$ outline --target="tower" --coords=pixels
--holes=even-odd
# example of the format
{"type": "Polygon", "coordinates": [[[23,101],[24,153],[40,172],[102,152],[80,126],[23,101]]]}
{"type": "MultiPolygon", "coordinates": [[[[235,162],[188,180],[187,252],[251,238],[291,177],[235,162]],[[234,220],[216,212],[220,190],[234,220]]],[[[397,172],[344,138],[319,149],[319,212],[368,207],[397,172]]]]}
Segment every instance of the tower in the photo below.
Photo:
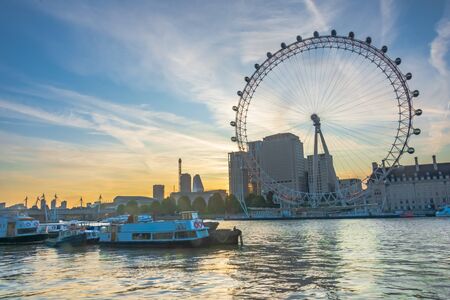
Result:
{"type": "Polygon", "coordinates": [[[183,159],[179,158],[178,163],[178,175],[179,189],[177,190],[181,191],[181,181],[182,165],[182,160],[183,159]]]}
{"type": "MultiPolygon", "coordinates": [[[[316,114],[312,114],[311,119],[315,128],[314,141],[314,153],[312,157],[312,171],[309,190],[312,194],[327,192],[335,192],[339,187],[337,180],[336,174],[334,169],[332,157],[330,154],[321,129],[320,117],[316,114]],[[319,138],[323,149],[325,154],[318,154],[318,148],[319,138]]],[[[316,196],[314,196],[315,202],[318,200],[316,196]]]]}

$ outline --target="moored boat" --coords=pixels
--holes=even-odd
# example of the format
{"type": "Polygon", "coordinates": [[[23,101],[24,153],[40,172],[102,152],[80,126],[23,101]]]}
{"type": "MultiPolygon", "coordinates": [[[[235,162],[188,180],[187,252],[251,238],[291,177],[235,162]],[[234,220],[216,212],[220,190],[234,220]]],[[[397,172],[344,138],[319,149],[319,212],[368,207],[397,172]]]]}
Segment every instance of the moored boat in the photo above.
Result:
{"type": "Polygon", "coordinates": [[[73,246],[81,246],[89,244],[94,244],[98,243],[99,239],[99,232],[96,230],[87,230],[86,228],[78,226],[75,222],[69,226],[71,227],[64,230],[60,230],[57,236],[53,238],[49,238],[46,242],[47,245],[52,247],[73,246]]]}
{"type": "Polygon", "coordinates": [[[197,212],[182,212],[182,220],[170,220],[152,221],[139,222],[137,217],[131,215],[127,223],[121,224],[116,224],[112,223],[108,226],[103,226],[100,233],[100,244],[114,246],[135,246],[158,247],[199,247],[205,244],[206,239],[209,235],[208,228],[204,225],[202,220],[198,218],[197,212]]]}
{"type": "Polygon", "coordinates": [[[445,206],[441,209],[439,210],[435,213],[436,217],[450,217],[450,205],[447,205],[445,206]]]}
{"type": "Polygon", "coordinates": [[[48,237],[48,233],[46,231],[39,228],[39,221],[32,218],[28,216],[20,215],[14,216],[0,216],[0,245],[28,244],[33,243],[41,243],[45,241],[48,237]]]}

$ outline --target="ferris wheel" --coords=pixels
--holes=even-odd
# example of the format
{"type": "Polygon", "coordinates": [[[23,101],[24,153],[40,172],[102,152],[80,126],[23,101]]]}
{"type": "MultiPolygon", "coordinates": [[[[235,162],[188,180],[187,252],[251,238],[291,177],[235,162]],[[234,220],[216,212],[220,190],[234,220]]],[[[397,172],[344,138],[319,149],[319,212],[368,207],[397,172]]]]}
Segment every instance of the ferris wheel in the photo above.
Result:
{"type": "Polygon", "coordinates": [[[419,96],[419,91],[409,89],[407,82],[413,77],[411,73],[402,73],[399,68],[401,58],[391,59],[387,54],[388,46],[374,47],[370,37],[360,41],[352,31],[346,36],[339,36],[334,29],[330,35],[321,36],[317,31],[309,39],[298,36],[292,44],[281,43],[281,49],[274,53],[268,52],[264,63],[254,65],[256,71],[249,77],[245,77],[246,84],[242,91],[238,91],[239,103],[232,108],[236,115],[230,125],[235,127],[235,135],[230,139],[236,143],[240,151],[246,152],[246,163],[253,183],[257,184],[263,194],[272,193],[280,204],[316,206],[351,202],[367,194],[369,182],[385,181],[391,170],[398,166],[401,156],[406,152],[412,155],[415,150],[410,145],[410,137],[421,133],[420,128],[413,128],[413,118],[422,114],[422,110],[414,108],[412,99],[419,96]],[[264,149],[264,141],[281,134],[293,134],[289,137],[298,137],[301,154],[299,161],[306,175],[303,186],[290,184],[267,166],[257,149],[259,142],[264,149]],[[354,182],[361,187],[357,188],[343,182],[354,182]],[[328,187],[322,186],[326,174],[328,187]]]}

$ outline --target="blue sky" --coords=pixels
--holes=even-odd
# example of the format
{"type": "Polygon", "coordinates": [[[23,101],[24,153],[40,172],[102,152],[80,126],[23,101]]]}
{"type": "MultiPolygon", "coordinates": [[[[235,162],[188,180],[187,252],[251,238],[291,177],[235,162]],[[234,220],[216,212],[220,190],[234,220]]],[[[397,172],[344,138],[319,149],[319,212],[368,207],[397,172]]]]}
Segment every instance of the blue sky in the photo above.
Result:
{"type": "MultiPolygon", "coordinates": [[[[243,77],[253,73],[253,64],[263,60],[267,51],[276,52],[281,42],[293,42],[296,35],[311,36],[314,29],[326,35],[332,29],[345,34],[352,29],[358,37],[372,36],[374,46],[389,45],[389,56],[402,58],[402,71],[414,73],[411,88],[420,90],[421,95],[415,106],[424,110],[424,114],[414,125],[423,129],[423,135],[412,141],[420,160],[428,163],[435,152],[440,160],[450,161],[450,53],[450,1],[299,1],[0,1],[0,141],[0,201],[11,203],[43,193],[57,193],[73,203],[81,196],[93,199],[102,192],[108,199],[120,193],[151,195],[151,185],[165,183],[167,193],[176,185],[177,157],[183,157],[186,171],[201,174],[207,188],[227,188],[227,152],[237,149],[229,138],[234,133],[228,122],[235,117],[230,108],[237,103],[236,91],[243,88],[243,77]]],[[[409,163],[413,157],[405,157],[404,163],[409,163]]]]}

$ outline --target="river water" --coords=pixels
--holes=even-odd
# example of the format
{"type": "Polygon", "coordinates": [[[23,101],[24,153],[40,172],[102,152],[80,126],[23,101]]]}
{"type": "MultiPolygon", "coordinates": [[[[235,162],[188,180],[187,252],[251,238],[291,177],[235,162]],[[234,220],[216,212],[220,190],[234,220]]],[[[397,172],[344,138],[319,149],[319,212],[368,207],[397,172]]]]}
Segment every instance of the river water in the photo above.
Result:
{"type": "Polygon", "coordinates": [[[50,298],[54,299],[99,298],[105,299],[116,298],[181,298],[217,299],[238,298],[340,299],[409,298],[450,299],[450,219],[426,218],[409,219],[317,220],[265,221],[222,221],[220,227],[229,228],[236,226],[243,231],[245,246],[227,249],[109,249],[93,246],[77,249],[58,249],[48,248],[44,245],[0,247],[0,298],[50,298]]]}

